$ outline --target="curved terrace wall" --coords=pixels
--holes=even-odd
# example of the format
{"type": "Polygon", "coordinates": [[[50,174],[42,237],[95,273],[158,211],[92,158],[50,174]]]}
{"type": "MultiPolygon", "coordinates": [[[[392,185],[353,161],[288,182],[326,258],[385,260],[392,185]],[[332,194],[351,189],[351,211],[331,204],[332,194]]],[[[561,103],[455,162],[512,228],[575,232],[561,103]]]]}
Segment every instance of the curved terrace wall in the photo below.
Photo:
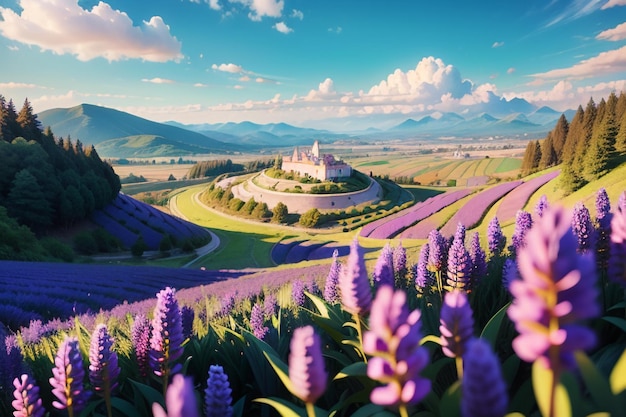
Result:
{"type": "Polygon", "coordinates": [[[348,193],[328,194],[311,194],[282,192],[270,190],[258,186],[251,180],[246,181],[233,187],[232,192],[235,197],[245,201],[249,200],[252,196],[258,202],[265,202],[271,210],[279,201],[288,206],[289,212],[301,214],[314,207],[323,210],[344,210],[365,203],[375,203],[379,201],[382,196],[382,188],[374,179],[370,178],[370,183],[368,187],[363,190],[348,193]]]}

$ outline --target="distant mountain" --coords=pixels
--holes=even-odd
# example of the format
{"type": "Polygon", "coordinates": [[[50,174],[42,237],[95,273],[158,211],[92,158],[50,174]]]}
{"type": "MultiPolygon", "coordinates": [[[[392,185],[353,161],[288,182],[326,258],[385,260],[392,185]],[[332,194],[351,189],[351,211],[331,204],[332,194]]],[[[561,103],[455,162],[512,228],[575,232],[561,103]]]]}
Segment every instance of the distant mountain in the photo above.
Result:
{"type": "Polygon", "coordinates": [[[69,136],[74,140],[78,139],[85,144],[93,144],[101,157],[120,157],[129,153],[128,148],[138,149],[137,143],[141,143],[141,153],[148,157],[162,156],[161,152],[167,149],[167,156],[178,155],[187,155],[191,153],[225,153],[237,149],[232,144],[228,144],[198,133],[175,126],[154,122],[134,115],[109,108],[86,104],[82,104],[71,108],[60,108],[43,111],[37,115],[39,120],[44,127],[50,126],[54,135],[65,137],[69,136]],[[117,140],[100,146],[104,141],[117,140]],[[147,137],[153,138],[148,141],[147,137]]]}

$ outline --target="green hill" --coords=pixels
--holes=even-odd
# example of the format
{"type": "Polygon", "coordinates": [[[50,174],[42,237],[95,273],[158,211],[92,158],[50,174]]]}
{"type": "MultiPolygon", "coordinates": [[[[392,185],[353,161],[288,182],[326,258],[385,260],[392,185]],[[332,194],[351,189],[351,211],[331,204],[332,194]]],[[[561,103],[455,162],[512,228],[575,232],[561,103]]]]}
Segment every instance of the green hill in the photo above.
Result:
{"type": "Polygon", "coordinates": [[[37,115],[38,119],[43,127],[50,126],[55,135],[65,137],[69,136],[73,139],[79,139],[84,143],[94,144],[99,154],[104,157],[129,157],[129,148],[141,149],[141,156],[148,157],[188,155],[195,153],[227,153],[235,149],[235,145],[224,143],[199,133],[191,131],[175,126],[155,122],[120,111],[104,107],[87,104],[83,104],[70,108],[60,108],[43,111],[37,115]],[[119,141],[102,144],[115,138],[119,141]],[[140,147],[138,143],[138,137],[142,137],[140,147]]]}

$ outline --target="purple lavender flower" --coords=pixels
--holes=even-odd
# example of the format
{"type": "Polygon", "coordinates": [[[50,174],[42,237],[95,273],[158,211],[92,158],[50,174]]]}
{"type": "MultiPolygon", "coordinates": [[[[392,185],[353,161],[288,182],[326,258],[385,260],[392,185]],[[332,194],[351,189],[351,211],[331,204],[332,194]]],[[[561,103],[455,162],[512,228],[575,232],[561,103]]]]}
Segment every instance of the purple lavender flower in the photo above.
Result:
{"type": "Polygon", "coordinates": [[[231,294],[226,294],[225,296],[221,298],[220,303],[220,309],[218,313],[217,314],[221,316],[225,316],[229,315],[234,306],[235,302],[235,295],[231,294]]]}
{"type": "Polygon", "coordinates": [[[183,336],[181,315],[178,303],[175,297],[175,290],[168,286],[157,294],[157,304],[154,310],[154,314],[152,322],[152,333],[150,341],[150,348],[149,357],[150,365],[155,375],[163,378],[165,388],[170,375],[179,372],[181,364],[174,365],[174,362],[183,354],[183,349],[182,344],[184,340],[183,336]]]}
{"type": "Polygon", "coordinates": [[[513,341],[513,348],[519,357],[529,363],[540,359],[546,368],[559,372],[563,366],[569,367],[574,364],[573,354],[574,350],[590,348],[596,343],[593,331],[584,326],[577,324],[577,321],[592,318],[598,315],[600,310],[596,301],[597,295],[594,259],[592,254],[576,254],[577,240],[571,229],[571,219],[563,209],[550,207],[540,220],[528,233],[526,247],[522,248],[518,255],[518,266],[521,278],[512,282],[509,288],[514,300],[508,311],[508,315],[515,324],[519,335],[513,341]]]}
{"type": "Polygon", "coordinates": [[[574,206],[572,218],[572,229],[577,239],[578,243],[577,252],[582,253],[589,252],[594,248],[595,242],[595,230],[591,220],[591,217],[588,209],[582,203],[578,203],[574,206]]]}
{"type": "Polygon", "coordinates": [[[478,232],[475,232],[472,236],[469,252],[472,266],[471,273],[471,283],[470,287],[474,289],[487,274],[487,268],[486,255],[480,244],[480,237],[478,232]]]}
{"type": "Polygon", "coordinates": [[[532,226],[533,222],[530,213],[522,210],[518,210],[516,217],[516,222],[513,235],[511,239],[513,244],[509,247],[510,253],[516,254],[521,248],[525,246],[525,237],[528,231],[532,226]]]}
{"type": "Polygon", "coordinates": [[[397,247],[393,251],[393,259],[394,271],[399,277],[403,278],[406,273],[407,269],[407,256],[406,249],[402,246],[402,242],[400,242],[397,247]]]}
{"type": "Polygon", "coordinates": [[[292,385],[292,393],[306,403],[312,404],[325,392],[327,381],[327,375],[322,355],[320,338],[315,332],[311,325],[295,329],[290,343],[289,366],[289,375],[292,385]]]}
{"type": "Polygon", "coordinates": [[[618,210],[619,208],[622,212],[626,211],[626,191],[621,194],[618,200],[618,210]]]}
{"type": "Polygon", "coordinates": [[[103,397],[107,400],[111,399],[111,394],[118,384],[117,381],[120,371],[117,354],[112,349],[113,341],[108,332],[106,324],[99,324],[92,334],[89,355],[89,379],[96,394],[103,397]]]}
{"type": "Polygon", "coordinates": [[[469,291],[471,282],[472,264],[470,256],[464,245],[465,230],[462,228],[461,232],[458,228],[448,254],[446,289],[449,291],[455,288],[462,289],[469,291]]]}
{"type": "Polygon", "coordinates": [[[15,399],[11,402],[14,409],[13,416],[16,417],[43,417],[45,412],[45,411],[42,405],[42,401],[39,395],[39,389],[32,377],[27,374],[22,374],[20,378],[15,378],[13,382],[15,389],[13,393],[15,399]]]}
{"type": "Polygon", "coordinates": [[[352,242],[350,248],[350,253],[347,260],[346,266],[342,268],[339,278],[339,286],[342,305],[345,310],[353,314],[364,314],[369,311],[372,300],[371,289],[363,256],[363,251],[356,238],[352,242]]]}
{"type": "Polygon", "coordinates": [[[544,212],[549,206],[549,204],[547,198],[545,194],[542,194],[540,198],[535,207],[535,213],[536,213],[538,217],[542,217],[544,212]]]}
{"type": "Polygon", "coordinates": [[[428,238],[429,250],[428,269],[432,272],[442,272],[446,265],[447,261],[448,246],[447,241],[438,230],[434,229],[429,234],[428,238]]]}
{"type": "Polygon", "coordinates": [[[265,317],[263,309],[258,303],[255,303],[252,308],[250,318],[250,326],[253,333],[258,339],[263,340],[265,336],[269,330],[268,327],[264,326],[265,317]]]}
{"type": "Polygon", "coordinates": [[[493,217],[488,226],[487,235],[488,244],[489,250],[493,256],[500,256],[506,245],[506,238],[502,231],[497,217],[493,217]]]}
{"type": "Polygon", "coordinates": [[[468,343],[467,349],[464,359],[464,375],[462,383],[461,409],[463,417],[502,417],[506,414],[508,401],[507,394],[507,389],[503,379],[499,361],[488,343],[480,339],[475,339],[468,343]]]}
{"type": "Polygon", "coordinates": [[[68,409],[69,415],[78,414],[85,406],[89,396],[87,391],[85,390],[83,381],[85,373],[78,343],[78,339],[74,337],[66,337],[59,347],[57,354],[54,360],[55,365],[52,370],[53,376],[49,381],[53,388],[52,393],[58,399],[51,403],[56,408],[61,410],[68,409]]]}
{"type": "Polygon", "coordinates": [[[145,378],[150,371],[149,363],[150,341],[152,331],[150,321],[143,315],[139,315],[135,317],[131,330],[131,338],[140,375],[145,378]]]}
{"type": "Polygon", "coordinates": [[[389,285],[393,286],[395,281],[394,277],[393,256],[393,250],[388,242],[382,249],[380,254],[375,265],[373,277],[373,282],[376,287],[383,285],[389,285]]]}
{"type": "Polygon", "coordinates": [[[426,243],[421,247],[419,256],[418,263],[415,267],[415,283],[417,287],[422,289],[426,287],[431,284],[432,278],[430,271],[428,269],[429,245],[430,244],[426,243]]]}
{"type": "Polygon", "coordinates": [[[367,373],[370,378],[384,384],[373,389],[370,396],[372,403],[384,406],[394,406],[405,407],[410,404],[415,404],[425,397],[430,390],[431,385],[429,380],[422,378],[419,374],[429,362],[429,356],[427,350],[420,345],[421,333],[420,310],[409,312],[405,292],[401,290],[395,291],[391,286],[382,286],[378,291],[372,306],[370,317],[370,330],[365,333],[363,341],[363,348],[366,353],[374,356],[368,360],[367,373]]]}
{"type": "Polygon", "coordinates": [[[595,205],[596,209],[596,258],[597,264],[600,270],[605,271],[608,267],[610,253],[611,221],[612,218],[610,202],[605,189],[602,188],[597,192],[595,205]]]}
{"type": "Polygon", "coordinates": [[[467,344],[473,337],[473,329],[474,323],[472,315],[472,311],[467,298],[466,293],[457,289],[455,289],[450,292],[446,293],[440,315],[440,324],[441,342],[443,353],[447,356],[453,358],[462,357],[467,349],[467,344]]]}
{"type": "MultiPolygon", "coordinates": [[[[611,220],[610,255],[608,265],[608,276],[610,280],[626,288],[626,207],[619,205],[611,220]]],[[[626,197],[626,192],[621,195],[626,197]]]]}
{"type": "Polygon", "coordinates": [[[600,188],[597,193],[595,202],[596,214],[596,219],[600,222],[608,216],[610,215],[611,206],[610,205],[610,201],[607,193],[605,188],[600,188]]]}
{"type": "Polygon", "coordinates": [[[183,306],[181,309],[181,318],[183,337],[185,339],[189,339],[193,334],[193,324],[195,317],[195,313],[193,308],[189,306],[183,306]]]}
{"type": "Polygon", "coordinates": [[[194,391],[193,380],[191,377],[185,377],[181,374],[175,374],[171,383],[167,388],[165,399],[167,414],[160,404],[154,402],[152,408],[154,417],[200,417],[200,414],[194,391]]]}
{"type": "Polygon", "coordinates": [[[305,290],[303,281],[299,280],[294,280],[292,283],[292,290],[291,295],[292,299],[297,306],[303,306],[305,302],[305,296],[304,292],[305,290]]]}
{"type": "Polygon", "coordinates": [[[515,280],[519,278],[519,273],[518,269],[517,264],[512,258],[507,258],[503,264],[502,273],[502,283],[505,288],[509,291],[511,283],[515,280]]]}
{"type": "Polygon", "coordinates": [[[267,295],[266,293],[263,305],[263,312],[264,316],[269,317],[273,316],[276,312],[277,311],[278,303],[275,294],[271,294],[267,295]]]}
{"type": "Polygon", "coordinates": [[[339,296],[337,288],[341,269],[341,264],[338,259],[338,251],[336,248],[333,252],[333,259],[325,284],[323,296],[325,300],[329,303],[333,304],[339,301],[339,296]]]}
{"type": "Polygon", "coordinates": [[[205,390],[205,404],[204,406],[206,417],[231,417],[233,413],[231,405],[232,399],[232,391],[229,382],[228,377],[224,372],[222,366],[216,365],[211,365],[209,369],[209,375],[207,381],[207,387],[205,390]]]}

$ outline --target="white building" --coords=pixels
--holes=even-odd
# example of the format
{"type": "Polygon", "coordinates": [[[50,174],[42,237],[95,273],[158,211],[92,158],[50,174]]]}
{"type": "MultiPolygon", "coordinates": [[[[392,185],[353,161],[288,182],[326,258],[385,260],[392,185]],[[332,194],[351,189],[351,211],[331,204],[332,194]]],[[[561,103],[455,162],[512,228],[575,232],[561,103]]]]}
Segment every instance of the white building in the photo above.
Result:
{"type": "Polygon", "coordinates": [[[282,161],[282,170],[287,172],[292,171],[302,176],[307,175],[322,181],[335,180],[351,176],[352,170],[351,166],[340,160],[335,160],[334,156],[330,154],[324,154],[320,156],[319,142],[315,141],[311,149],[307,151],[300,152],[296,146],[291,157],[285,156],[282,161]]]}

